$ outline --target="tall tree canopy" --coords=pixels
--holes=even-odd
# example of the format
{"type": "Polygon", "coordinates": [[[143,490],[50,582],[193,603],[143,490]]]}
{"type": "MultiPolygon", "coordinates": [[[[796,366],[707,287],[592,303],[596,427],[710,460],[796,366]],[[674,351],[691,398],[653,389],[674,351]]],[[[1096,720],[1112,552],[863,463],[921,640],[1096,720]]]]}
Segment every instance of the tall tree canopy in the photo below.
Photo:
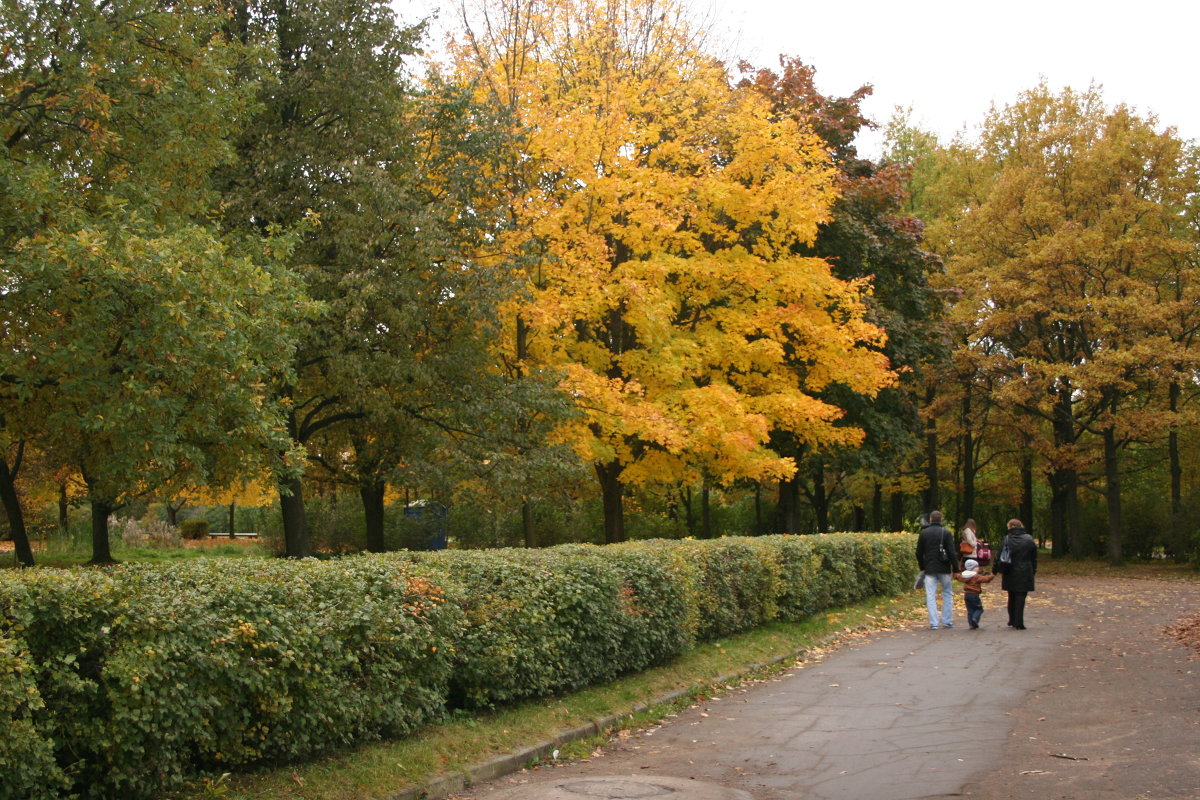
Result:
{"type": "Polygon", "coordinates": [[[1120,447],[1129,442],[1144,440],[1169,426],[1162,389],[1193,363],[1187,345],[1196,329],[1191,269],[1181,269],[1194,251],[1194,233],[1181,234],[1180,215],[1196,185],[1196,164],[1174,132],[1122,106],[1107,108],[1098,90],[1053,92],[1043,84],[988,118],[973,160],[973,198],[965,198],[954,224],[954,253],[948,265],[965,298],[955,309],[970,337],[965,346],[989,354],[980,364],[995,377],[993,402],[1022,411],[1027,417],[1026,435],[1045,459],[1052,489],[1051,528],[1056,553],[1069,553],[1081,537],[1077,507],[1081,479],[1105,494],[1109,515],[1106,548],[1114,564],[1122,560],[1120,447]]]}
{"type": "Polygon", "coordinates": [[[93,507],[94,560],[108,561],[107,514],[124,499],[186,475],[186,480],[222,479],[215,472],[242,470],[277,432],[278,418],[263,389],[290,356],[289,323],[298,305],[287,275],[262,268],[263,247],[221,235],[209,216],[218,201],[208,176],[233,155],[227,142],[247,105],[231,79],[238,54],[219,34],[222,20],[203,5],[164,6],[139,0],[114,3],[5,3],[0,11],[0,29],[15,34],[0,51],[0,142],[0,284],[3,288],[3,422],[9,439],[36,439],[38,447],[82,472],[93,507]]]}
{"type": "MultiPolygon", "coordinates": [[[[779,486],[782,530],[798,532],[797,504],[803,493],[814,508],[818,530],[828,530],[831,504],[838,491],[847,492],[853,479],[873,495],[875,526],[882,526],[882,490],[899,491],[903,472],[919,444],[920,423],[917,412],[927,367],[939,351],[941,303],[930,289],[930,275],[941,270],[940,260],[923,247],[923,224],[907,211],[903,167],[897,163],[881,166],[859,157],[854,145],[856,134],[871,124],[862,114],[861,103],[872,91],[867,85],[844,97],[826,97],[815,86],[816,69],[795,58],[781,57],[779,72],[742,65],[745,76],[739,85],[755,90],[768,100],[775,115],[816,131],[832,154],[840,193],[831,210],[831,217],[820,224],[815,241],[793,245],[797,253],[825,258],[832,266],[835,277],[849,281],[870,281],[871,290],[866,299],[869,320],[887,332],[887,341],[879,346],[900,379],[879,393],[861,394],[840,383],[823,390],[822,399],[849,412],[841,424],[865,431],[864,440],[851,446],[835,442],[806,447],[784,430],[776,434],[781,451],[796,457],[801,470],[779,486]]],[[[852,498],[860,512],[865,498],[852,498]]]]}
{"type": "Polygon", "coordinates": [[[857,441],[862,432],[835,424],[844,412],[818,395],[837,381],[867,394],[891,382],[878,328],[865,320],[864,284],[836,279],[825,260],[797,254],[796,244],[811,242],[836,195],[835,174],[821,140],[807,128],[779,118],[759,93],[733,88],[723,65],[703,51],[699,35],[680,6],[645,0],[539,1],[493,3],[458,51],[460,67],[515,110],[525,132],[520,156],[530,175],[515,205],[519,230],[535,242],[540,259],[529,275],[532,298],[519,314],[528,331],[528,359],[564,370],[564,386],[584,413],[567,435],[595,469],[604,495],[606,540],[624,539],[621,509],[623,485],[669,478],[692,466],[722,481],[787,477],[795,464],[768,447],[772,428],[788,430],[805,442],[857,441]]]}
{"type": "MultiPolygon", "coordinates": [[[[237,138],[238,161],[221,175],[227,197],[224,219],[230,230],[251,232],[312,222],[285,262],[301,278],[306,294],[321,310],[303,329],[291,379],[277,386],[292,440],[341,479],[357,484],[368,507],[372,549],[380,549],[383,487],[402,461],[413,461],[428,447],[429,430],[461,427],[471,402],[497,394],[487,367],[493,309],[511,293],[502,262],[480,269],[473,259],[497,232],[500,221],[489,213],[496,170],[492,165],[504,128],[492,113],[449,84],[416,85],[405,66],[421,34],[421,26],[403,27],[385,0],[275,0],[236,4],[229,28],[234,38],[260,46],[269,79],[258,83],[259,110],[237,138]]],[[[280,494],[287,554],[299,557],[310,554],[302,473],[283,479],[280,494]]]]}

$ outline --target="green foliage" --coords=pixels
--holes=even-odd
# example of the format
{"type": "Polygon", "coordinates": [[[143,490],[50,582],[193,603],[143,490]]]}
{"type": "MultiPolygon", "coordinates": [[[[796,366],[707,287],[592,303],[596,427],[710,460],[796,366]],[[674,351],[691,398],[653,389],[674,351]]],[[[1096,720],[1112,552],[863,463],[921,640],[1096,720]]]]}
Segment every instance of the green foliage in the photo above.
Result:
{"type": "Polygon", "coordinates": [[[694,601],[697,614],[697,637],[702,640],[714,639],[737,631],[747,630],[776,617],[779,609],[777,599],[782,589],[780,565],[777,550],[766,539],[724,538],[705,541],[688,541],[671,547],[683,547],[684,558],[694,572],[694,601]]]}
{"type": "Polygon", "coordinates": [[[692,541],[649,541],[603,547],[569,545],[543,550],[446,551],[427,555],[407,554],[424,574],[446,586],[448,598],[464,608],[464,627],[458,634],[452,696],[455,702],[477,707],[572,689],[666,660],[694,643],[750,629],[776,618],[798,620],[830,606],[903,589],[910,577],[911,539],[905,536],[838,534],[808,537],[779,536],[692,541]]]}
{"type": "Polygon", "coordinates": [[[0,773],[5,777],[0,783],[0,800],[53,800],[70,786],[66,776],[55,761],[53,744],[37,729],[33,717],[45,706],[33,677],[33,669],[28,652],[23,650],[18,642],[4,634],[0,639],[0,718],[5,724],[5,733],[0,738],[0,773]]]}
{"type": "Polygon", "coordinates": [[[464,609],[464,626],[457,637],[452,699],[459,704],[478,706],[574,689],[660,662],[680,652],[687,644],[687,606],[677,568],[646,551],[601,549],[587,546],[566,546],[544,550],[445,551],[420,558],[419,567],[434,580],[446,583],[449,598],[464,609]]]}
{"type": "Polygon", "coordinates": [[[381,737],[402,737],[454,707],[477,707],[575,689],[671,660],[702,639],[747,630],[775,619],[800,619],[824,608],[903,588],[910,576],[911,536],[841,534],[636,543],[605,547],[571,545],[541,550],[451,551],[365,556],[326,561],[208,560],[97,571],[11,571],[0,573],[0,711],[13,721],[0,744],[0,762],[17,781],[14,797],[56,797],[69,783],[80,798],[152,798],[195,777],[265,763],[289,763],[381,737]]]}
{"type": "MultiPolygon", "coordinates": [[[[495,164],[508,129],[493,108],[475,103],[464,88],[433,80],[418,86],[405,63],[416,51],[421,28],[403,26],[386,0],[291,0],[280,4],[247,4],[232,23],[240,36],[264,46],[259,67],[271,77],[256,84],[257,109],[236,137],[239,158],[217,175],[226,201],[221,220],[227,231],[256,237],[270,223],[286,229],[312,221],[299,245],[278,260],[302,279],[307,297],[321,304],[321,313],[305,320],[291,373],[271,387],[288,409],[287,430],[295,446],[303,446],[318,476],[375,489],[398,475],[413,483],[413,471],[437,471],[465,441],[485,437],[498,408],[509,408],[509,386],[492,370],[496,306],[511,296],[513,280],[505,263],[479,264],[480,253],[492,251],[500,225],[494,194],[503,180],[495,164]]],[[[285,544],[288,555],[305,556],[324,543],[308,541],[307,532],[320,530],[320,519],[306,525],[303,487],[297,480],[285,495],[285,544]]],[[[382,547],[383,532],[372,530],[372,546],[382,547]]],[[[335,548],[348,538],[337,530],[335,548]]],[[[499,427],[512,429],[510,414],[499,427]]]]}
{"type": "Polygon", "coordinates": [[[220,562],[200,561],[166,567],[116,569],[109,573],[38,573],[0,577],[1,624],[27,648],[46,707],[37,720],[38,734],[59,744],[58,759],[83,797],[155,797],[199,770],[217,770],[269,760],[296,760],[368,739],[402,735],[440,714],[449,670],[449,635],[458,611],[441,603],[440,592],[422,580],[408,578],[403,564],[362,559],[341,563],[220,562]]]}
{"type": "Polygon", "coordinates": [[[209,531],[209,524],[207,519],[193,519],[191,520],[186,520],[180,523],[180,531],[183,538],[189,540],[200,540],[206,538],[209,531]]]}
{"type": "MultiPolygon", "coordinates": [[[[90,498],[100,511],[153,488],[174,482],[219,483],[267,468],[263,456],[285,443],[276,406],[266,401],[264,387],[286,363],[294,346],[290,324],[308,308],[286,272],[273,268],[272,252],[290,249],[276,228],[252,240],[223,235],[209,214],[219,205],[210,174],[234,155],[229,141],[247,109],[248,92],[234,80],[243,45],[222,33],[226,18],[205,4],[159,4],[145,0],[128,0],[114,4],[5,3],[0,10],[0,29],[17,34],[0,55],[0,94],[17,100],[0,110],[0,274],[5,292],[2,320],[8,345],[0,359],[6,379],[0,398],[0,422],[13,438],[32,439],[57,465],[81,473],[90,498]]],[[[97,513],[97,560],[107,560],[106,513],[97,513]]]]}

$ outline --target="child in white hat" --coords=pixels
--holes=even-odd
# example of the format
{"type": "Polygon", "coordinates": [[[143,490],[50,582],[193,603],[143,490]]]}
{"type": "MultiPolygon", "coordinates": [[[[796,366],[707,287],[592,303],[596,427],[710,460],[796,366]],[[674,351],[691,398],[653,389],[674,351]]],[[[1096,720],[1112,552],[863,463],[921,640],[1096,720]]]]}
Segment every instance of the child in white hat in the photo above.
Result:
{"type": "Polygon", "coordinates": [[[983,590],[982,585],[993,580],[994,575],[980,571],[978,563],[975,559],[967,559],[964,564],[964,570],[960,573],[955,573],[953,577],[963,583],[964,600],[967,610],[968,623],[971,629],[977,629],[983,612],[982,595],[983,590]]]}

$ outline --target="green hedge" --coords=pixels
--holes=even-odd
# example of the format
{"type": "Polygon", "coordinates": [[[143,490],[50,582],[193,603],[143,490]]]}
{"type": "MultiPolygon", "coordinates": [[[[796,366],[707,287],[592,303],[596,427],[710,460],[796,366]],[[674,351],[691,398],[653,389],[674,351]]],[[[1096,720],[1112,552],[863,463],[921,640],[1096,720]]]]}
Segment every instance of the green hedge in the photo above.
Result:
{"type": "Polygon", "coordinates": [[[258,763],[294,761],[375,737],[402,735],[442,713],[450,669],[451,638],[460,613],[423,579],[408,577],[404,565],[365,558],[335,562],[199,561],[165,567],[129,567],[100,572],[35,571],[0,575],[0,624],[12,639],[44,705],[23,711],[37,735],[54,748],[53,768],[20,784],[8,780],[14,767],[0,750],[0,799],[37,797],[42,783],[69,777],[79,798],[151,798],[199,773],[258,763]]]}
{"type": "Polygon", "coordinates": [[[448,598],[464,612],[463,625],[455,637],[455,664],[450,701],[455,705],[474,707],[575,689],[665,661],[685,649],[692,641],[686,576],[682,565],[633,546],[602,548],[575,544],[542,550],[445,551],[408,556],[420,561],[414,566],[431,580],[447,587],[448,598]]]}
{"type": "Polygon", "coordinates": [[[127,566],[104,571],[32,570],[0,573],[0,718],[9,722],[0,741],[0,800],[55,798],[152,798],[199,775],[249,766],[292,762],[372,739],[400,737],[456,707],[480,707],[571,690],[669,660],[698,641],[728,635],[776,619],[798,620],[835,605],[904,590],[911,577],[911,536],[837,534],[640,543],[603,547],[571,545],[543,550],[450,551],[350,557],[333,561],[205,560],[165,566],[127,566]]]}

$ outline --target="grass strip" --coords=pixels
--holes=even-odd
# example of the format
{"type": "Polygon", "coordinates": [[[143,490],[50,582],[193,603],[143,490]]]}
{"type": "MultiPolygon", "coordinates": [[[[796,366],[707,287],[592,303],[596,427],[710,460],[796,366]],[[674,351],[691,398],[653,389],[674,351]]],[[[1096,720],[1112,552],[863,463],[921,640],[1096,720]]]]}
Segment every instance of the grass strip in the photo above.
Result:
{"type": "Polygon", "coordinates": [[[800,623],[773,623],[749,632],[703,644],[668,664],[568,695],[531,701],[480,714],[458,714],[443,723],[426,727],[404,740],[374,744],[314,762],[202,782],[188,799],[221,797],[232,800],[387,800],[444,775],[458,773],[486,761],[554,738],[559,734],[597,720],[622,717],[603,733],[561,746],[557,756],[560,762],[586,756],[613,734],[650,725],[695,701],[730,688],[745,679],[758,679],[791,667],[799,650],[808,658],[827,649],[845,638],[895,627],[918,618],[924,607],[908,595],[892,598],[882,598],[816,616],[800,623]],[[658,699],[683,691],[677,700],[659,704],[658,699]]]}
{"type": "Polygon", "coordinates": [[[1131,561],[1121,566],[1112,566],[1106,561],[1094,559],[1051,558],[1043,552],[1039,553],[1038,574],[1048,576],[1096,577],[1200,582],[1200,565],[1176,562],[1164,559],[1158,559],[1150,561],[1131,561]]]}

